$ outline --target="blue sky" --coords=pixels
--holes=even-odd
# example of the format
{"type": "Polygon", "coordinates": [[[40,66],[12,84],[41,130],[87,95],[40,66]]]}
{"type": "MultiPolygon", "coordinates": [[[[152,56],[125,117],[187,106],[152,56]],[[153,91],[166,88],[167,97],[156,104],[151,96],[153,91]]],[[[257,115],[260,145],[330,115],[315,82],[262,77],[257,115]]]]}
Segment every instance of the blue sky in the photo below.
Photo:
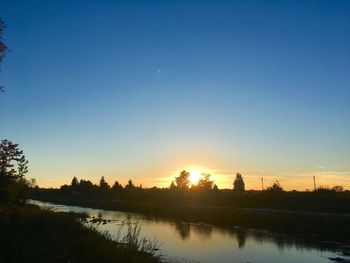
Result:
{"type": "Polygon", "coordinates": [[[303,189],[312,187],[311,175],[318,176],[320,183],[326,185],[341,184],[350,189],[350,2],[345,1],[92,1],[6,1],[2,3],[0,16],[8,25],[4,37],[11,50],[1,67],[0,79],[7,91],[0,96],[0,136],[20,143],[30,162],[30,177],[35,177],[41,186],[55,186],[69,182],[74,175],[95,181],[103,174],[111,183],[116,179],[124,183],[131,177],[138,185],[168,185],[177,171],[184,168],[210,171],[215,177],[220,187],[230,187],[234,172],[242,172],[246,179],[248,188],[257,188],[262,176],[271,181],[277,177],[285,187],[303,189]]]}

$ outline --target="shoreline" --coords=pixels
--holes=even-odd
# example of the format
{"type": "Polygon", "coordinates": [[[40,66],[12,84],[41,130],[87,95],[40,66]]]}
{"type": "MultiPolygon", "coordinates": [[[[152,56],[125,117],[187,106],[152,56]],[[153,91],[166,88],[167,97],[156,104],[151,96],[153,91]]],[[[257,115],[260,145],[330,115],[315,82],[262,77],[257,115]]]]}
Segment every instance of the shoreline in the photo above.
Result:
{"type": "Polygon", "coordinates": [[[280,234],[286,234],[298,238],[307,239],[315,239],[315,237],[321,241],[342,243],[349,240],[350,234],[350,227],[348,223],[350,215],[345,214],[320,213],[300,211],[290,211],[263,209],[223,207],[215,206],[187,205],[175,205],[171,204],[164,206],[143,202],[131,202],[101,199],[97,200],[87,199],[82,200],[78,198],[66,197],[52,197],[48,198],[34,196],[30,197],[35,200],[73,206],[80,206],[86,208],[102,209],[114,211],[131,212],[173,220],[177,220],[196,223],[198,222],[224,228],[231,227],[240,227],[261,230],[265,230],[280,234]]]}

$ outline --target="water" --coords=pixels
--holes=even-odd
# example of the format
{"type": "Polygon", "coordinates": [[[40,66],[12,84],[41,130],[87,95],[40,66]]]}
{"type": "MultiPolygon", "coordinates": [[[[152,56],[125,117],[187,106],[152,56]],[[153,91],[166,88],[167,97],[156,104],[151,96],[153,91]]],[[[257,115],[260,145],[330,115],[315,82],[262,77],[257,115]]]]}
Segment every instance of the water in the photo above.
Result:
{"type": "MultiPolygon", "coordinates": [[[[32,200],[28,202],[37,205],[42,208],[58,211],[67,212],[83,213],[96,218],[101,218],[114,221],[98,225],[97,229],[102,232],[108,231],[113,237],[120,233],[122,224],[133,224],[138,222],[141,226],[141,232],[140,236],[145,236],[151,238],[155,238],[161,242],[160,252],[164,259],[171,262],[188,262],[239,263],[254,262],[265,263],[294,263],[298,262],[309,263],[314,263],[331,262],[327,257],[336,257],[340,256],[336,252],[326,248],[319,243],[309,243],[286,236],[273,234],[269,232],[249,229],[235,228],[230,229],[211,226],[206,224],[182,222],[134,213],[85,208],[81,207],[61,205],[32,200]]],[[[121,231],[127,231],[126,228],[121,231]]]]}

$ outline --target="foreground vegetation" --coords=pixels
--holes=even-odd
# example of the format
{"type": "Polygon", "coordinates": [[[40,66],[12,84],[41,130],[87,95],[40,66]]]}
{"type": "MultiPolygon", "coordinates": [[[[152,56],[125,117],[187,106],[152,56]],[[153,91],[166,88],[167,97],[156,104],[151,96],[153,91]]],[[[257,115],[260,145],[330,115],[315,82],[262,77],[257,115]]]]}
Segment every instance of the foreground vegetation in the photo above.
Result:
{"type": "Polygon", "coordinates": [[[86,227],[75,217],[70,214],[57,213],[40,209],[36,207],[24,204],[28,193],[35,182],[26,180],[25,175],[28,171],[28,162],[18,144],[13,143],[8,140],[1,140],[0,146],[0,262],[68,262],[72,263],[79,262],[160,262],[152,253],[153,244],[146,239],[139,239],[139,228],[129,228],[126,236],[115,241],[108,235],[99,234],[93,227],[86,227]]]}
{"type": "Polygon", "coordinates": [[[159,262],[159,260],[148,253],[140,252],[135,250],[127,244],[121,244],[111,240],[108,236],[101,235],[93,228],[84,226],[73,216],[69,214],[46,211],[29,205],[22,206],[0,205],[0,256],[1,262],[72,262],[159,262]]]}

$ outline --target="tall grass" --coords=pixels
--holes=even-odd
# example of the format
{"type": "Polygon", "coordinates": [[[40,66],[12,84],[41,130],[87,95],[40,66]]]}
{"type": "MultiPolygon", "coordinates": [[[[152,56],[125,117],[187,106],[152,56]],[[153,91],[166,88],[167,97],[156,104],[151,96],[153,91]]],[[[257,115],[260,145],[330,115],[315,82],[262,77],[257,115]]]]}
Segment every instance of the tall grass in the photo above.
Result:
{"type": "Polygon", "coordinates": [[[140,237],[141,226],[140,226],[138,222],[134,224],[128,224],[128,227],[126,235],[121,238],[121,240],[117,240],[121,243],[126,244],[127,250],[132,253],[136,251],[140,251],[146,253],[153,253],[158,250],[159,250],[160,246],[159,240],[155,239],[151,239],[147,237],[140,237]]]}
{"type": "MultiPolygon", "coordinates": [[[[48,211],[30,206],[9,206],[0,204],[0,262],[7,262],[11,263],[24,262],[28,263],[35,262],[55,263],[62,262],[78,263],[79,262],[102,262],[111,263],[116,262],[135,263],[133,262],[148,263],[159,262],[159,259],[150,254],[140,250],[135,249],[131,251],[123,244],[117,242],[98,232],[96,228],[84,226],[75,218],[68,214],[48,211]]],[[[142,241],[133,241],[132,244],[138,246],[142,241]]]]}
{"type": "Polygon", "coordinates": [[[118,244],[130,254],[138,253],[139,252],[149,254],[153,254],[160,249],[161,245],[158,239],[154,238],[153,239],[145,236],[140,236],[142,227],[139,222],[133,223],[129,221],[118,222],[118,227],[116,231],[112,233],[106,230],[104,231],[99,230],[99,226],[109,220],[107,220],[100,218],[100,220],[93,219],[89,220],[82,216],[81,220],[85,225],[88,228],[94,231],[97,231],[102,234],[105,238],[118,244]]]}

